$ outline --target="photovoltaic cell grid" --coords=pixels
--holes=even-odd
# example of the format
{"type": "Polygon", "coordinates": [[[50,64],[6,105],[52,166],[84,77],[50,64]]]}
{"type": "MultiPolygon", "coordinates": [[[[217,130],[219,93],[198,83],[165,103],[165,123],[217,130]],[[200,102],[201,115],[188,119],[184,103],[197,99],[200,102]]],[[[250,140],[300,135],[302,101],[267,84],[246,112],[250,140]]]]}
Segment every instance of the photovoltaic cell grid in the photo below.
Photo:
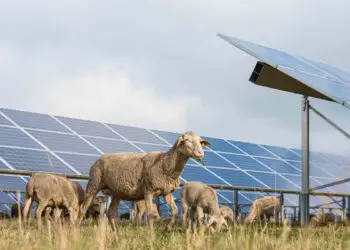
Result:
{"type": "MultiPolygon", "coordinates": [[[[35,171],[65,173],[70,174],[75,173],[87,175],[92,164],[100,157],[101,153],[140,152],[166,151],[175,143],[180,134],[178,133],[147,129],[76,119],[5,109],[0,109],[0,168],[35,171]]],[[[210,184],[300,190],[301,150],[264,145],[207,137],[201,137],[211,142],[213,146],[205,148],[204,167],[198,162],[190,159],[181,177],[185,181],[200,181],[210,184]]],[[[346,166],[350,165],[348,159],[336,155],[320,153],[312,153],[311,162],[311,182],[314,186],[334,180],[349,177],[349,172],[346,166]]],[[[7,188],[24,190],[25,183],[23,179],[13,176],[0,176],[0,188],[7,188]]],[[[331,189],[327,191],[347,191],[340,188],[331,189]]],[[[345,183],[343,187],[348,187],[345,183]]]]}
{"type": "Polygon", "coordinates": [[[236,47],[242,50],[256,58],[268,64],[295,79],[314,90],[326,96],[344,106],[350,109],[350,72],[346,70],[339,68],[320,62],[299,56],[294,55],[275,49],[249,42],[240,39],[219,34],[219,36],[236,47]]]}

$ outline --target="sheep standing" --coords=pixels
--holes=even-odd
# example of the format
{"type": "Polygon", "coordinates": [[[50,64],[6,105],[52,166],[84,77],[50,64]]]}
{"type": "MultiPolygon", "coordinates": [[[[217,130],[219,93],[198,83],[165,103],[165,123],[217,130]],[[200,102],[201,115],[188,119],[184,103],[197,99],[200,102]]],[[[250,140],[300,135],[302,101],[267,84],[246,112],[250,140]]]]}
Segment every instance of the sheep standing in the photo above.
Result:
{"type": "Polygon", "coordinates": [[[23,212],[24,222],[26,223],[29,216],[29,212],[33,201],[37,201],[38,205],[36,212],[36,216],[39,229],[42,225],[41,217],[44,210],[47,206],[52,207],[65,207],[68,209],[70,216],[70,220],[73,226],[74,225],[79,211],[79,205],[78,198],[75,192],[74,186],[71,181],[64,177],[56,175],[50,174],[41,173],[39,174],[35,174],[31,177],[26,186],[25,204],[23,212]]]}
{"type": "Polygon", "coordinates": [[[335,216],[333,213],[329,212],[326,213],[322,212],[315,215],[310,215],[310,225],[313,226],[327,226],[328,224],[335,223],[335,216]]]}
{"type": "Polygon", "coordinates": [[[188,209],[190,205],[191,207],[190,215],[192,224],[192,229],[194,232],[195,214],[197,211],[197,224],[198,222],[201,231],[203,227],[204,214],[208,214],[209,216],[207,225],[208,227],[213,226],[214,230],[219,231],[221,228],[222,224],[226,224],[226,222],[222,215],[221,215],[218,203],[217,195],[214,189],[203,183],[199,182],[189,182],[184,184],[181,190],[180,195],[182,205],[183,209],[182,220],[182,226],[183,230],[187,230],[187,225],[188,209]]]}
{"type": "Polygon", "coordinates": [[[220,212],[223,217],[227,220],[231,221],[233,223],[235,221],[235,217],[233,211],[230,207],[226,206],[221,206],[220,208],[220,212]]]}
{"type": "Polygon", "coordinates": [[[116,208],[121,200],[139,200],[144,199],[146,203],[148,225],[152,233],[154,232],[153,224],[154,216],[152,209],[152,202],[153,196],[158,196],[162,195],[172,210],[172,219],[167,228],[167,232],[171,231],[176,219],[178,209],[173,199],[172,194],[175,190],[179,182],[179,178],[187,162],[190,157],[200,160],[204,158],[204,152],[201,146],[210,146],[209,142],[202,139],[193,132],[186,132],[179,137],[175,143],[167,152],[133,153],[105,154],[94,163],[89,172],[89,179],[86,191],[86,196],[79,215],[79,224],[82,219],[93,199],[100,190],[105,194],[112,196],[111,203],[108,212],[108,218],[113,230],[116,230],[115,218],[116,214],[116,208]]]}
{"type": "Polygon", "coordinates": [[[255,200],[252,205],[252,207],[246,220],[250,222],[251,223],[256,219],[254,218],[258,217],[261,219],[269,219],[273,216],[276,222],[278,220],[280,212],[281,212],[281,204],[280,199],[273,196],[267,196],[260,199],[255,200]]]}
{"type": "MultiPolygon", "coordinates": [[[[135,206],[136,220],[138,225],[141,225],[143,216],[147,212],[145,200],[139,200],[135,202],[135,206]]],[[[156,204],[152,203],[152,212],[155,217],[155,219],[159,219],[160,217],[156,204]]]]}

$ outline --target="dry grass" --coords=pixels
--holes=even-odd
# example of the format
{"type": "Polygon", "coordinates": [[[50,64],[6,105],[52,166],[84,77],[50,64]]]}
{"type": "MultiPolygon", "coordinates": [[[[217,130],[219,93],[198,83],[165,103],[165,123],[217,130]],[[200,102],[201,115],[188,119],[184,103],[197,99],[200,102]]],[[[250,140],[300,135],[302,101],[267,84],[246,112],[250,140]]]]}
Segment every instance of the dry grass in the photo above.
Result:
{"type": "Polygon", "coordinates": [[[51,224],[46,225],[40,233],[37,229],[33,221],[29,228],[20,230],[18,220],[0,220],[0,249],[237,249],[298,249],[302,250],[313,249],[350,249],[350,229],[342,226],[331,226],[323,228],[311,229],[290,228],[287,224],[282,227],[257,225],[253,226],[241,225],[230,227],[227,231],[216,234],[188,234],[182,233],[177,227],[173,233],[168,236],[163,236],[161,232],[164,226],[158,226],[156,234],[156,238],[153,242],[146,227],[137,228],[133,223],[120,221],[118,234],[112,232],[107,224],[105,220],[98,226],[90,221],[85,222],[81,229],[75,229],[51,225],[51,224]]]}

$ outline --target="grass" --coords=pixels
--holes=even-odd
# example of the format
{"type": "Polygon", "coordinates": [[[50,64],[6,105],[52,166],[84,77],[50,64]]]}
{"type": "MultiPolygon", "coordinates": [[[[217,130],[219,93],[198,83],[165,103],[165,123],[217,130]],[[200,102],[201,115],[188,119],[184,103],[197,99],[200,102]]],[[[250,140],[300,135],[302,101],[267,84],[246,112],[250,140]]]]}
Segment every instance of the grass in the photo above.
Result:
{"type": "Polygon", "coordinates": [[[19,221],[14,219],[0,221],[0,249],[96,249],[212,249],[298,249],[302,250],[313,249],[350,249],[350,229],[343,226],[331,226],[320,228],[304,228],[292,227],[285,225],[281,227],[270,225],[255,225],[251,226],[247,225],[238,225],[232,226],[223,232],[214,234],[207,233],[203,234],[196,234],[182,233],[179,227],[175,228],[174,232],[167,236],[162,235],[163,226],[157,226],[155,240],[152,239],[145,226],[138,229],[134,223],[126,221],[118,221],[119,233],[113,233],[104,219],[99,225],[87,220],[80,229],[75,229],[48,224],[39,232],[33,220],[29,227],[21,229],[19,221]]]}

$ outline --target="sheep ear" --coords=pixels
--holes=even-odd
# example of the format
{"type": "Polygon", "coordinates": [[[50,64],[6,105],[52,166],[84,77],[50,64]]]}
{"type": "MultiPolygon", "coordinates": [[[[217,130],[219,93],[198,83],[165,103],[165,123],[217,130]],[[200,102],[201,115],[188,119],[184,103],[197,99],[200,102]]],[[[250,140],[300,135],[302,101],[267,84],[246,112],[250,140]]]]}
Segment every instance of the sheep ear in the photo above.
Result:
{"type": "Polygon", "coordinates": [[[184,142],[185,136],[184,134],[181,134],[177,141],[176,146],[179,146],[180,145],[183,140],[184,142]]]}
{"type": "Polygon", "coordinates": [[[201,142],[201,146],[211,146],[211,143],[205,140],[201,139],[200,144],[201,142]]]}

